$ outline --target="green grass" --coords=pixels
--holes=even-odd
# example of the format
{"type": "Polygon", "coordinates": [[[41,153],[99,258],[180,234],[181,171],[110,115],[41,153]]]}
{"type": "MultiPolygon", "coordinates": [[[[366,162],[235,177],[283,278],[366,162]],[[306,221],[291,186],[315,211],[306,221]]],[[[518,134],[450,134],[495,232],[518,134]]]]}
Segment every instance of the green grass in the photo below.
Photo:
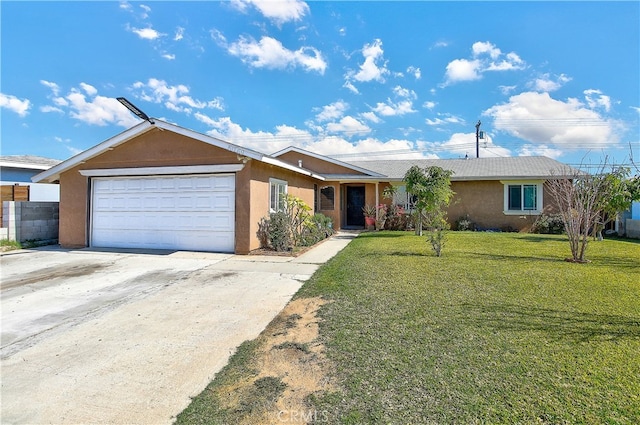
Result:
{"type": "Polygon", "coordinates": [[[3,247],[3,250],[6,251],[13,250],[22,249],[22,247],[20,243],[16,241],[12,240],[4,239],[0,239],[0,247],[3,247]]]}
{"type": "Polygon", "coordinates": [[[503,423],[640,424],[640,243],[617,240],[590,243],[588,251],[589,264],[573,264],[562,261],[569,255],[566,239],[560,236],[450,232],[443,256],[436,259],[424,238],[404,233],[382,232],[362,234],[326,265],[303,287],[297,297],[321,296],[334,301],[322,308],[321,337],[334,364],[340,390],[312,398],[312,408],[325,413],[332,423],[357,424],[386,423],[503,423]]]}
{"type": "MultiPolygon", "coordinates": [[[[349,424],[640,424],[640,241],[612,240],[590,243],[587,255],[592,263],[574,264],[563,261],[570,255],[568,242],[561,236],[496,233],[450,232],[441,258],[435,257],[425,238],[402,232],[363,233],[320,269],[300,290],[296,298],[320,296],[332,301],[321,308],[320,338],[333,365],[333,378],[338,390],[309,397],[305,412],[315,412],[316,423],[349,424]]],[[[258,380],[239,395],[230,393],[235,384],[254,376],[251,359],[256,355],[257,339],[243,344],[207,389],[176,419],[179,424],[228,424],[241,422],[251,414],[274,406],[285,385],[277,378],[258,380]],[[234,410],[226,407],[229,400],[236,397],[234,410]]],[[[284,344],[279,348],[308,349],[284,344]]]]}

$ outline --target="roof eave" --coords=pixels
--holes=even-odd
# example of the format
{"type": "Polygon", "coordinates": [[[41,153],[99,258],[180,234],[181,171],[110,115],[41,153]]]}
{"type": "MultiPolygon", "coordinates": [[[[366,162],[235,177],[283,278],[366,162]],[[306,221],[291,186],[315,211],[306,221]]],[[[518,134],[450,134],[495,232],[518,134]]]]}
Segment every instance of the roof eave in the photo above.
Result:
{"type": "Polygon", "coordinates": [[[31,178],[33,183],[44,182],[50,183],[59,180],[61,173],[86,161],[147,131],[153,128],[155,124],[152,124],[148,121],[144,121],[139,124],[124,131],[99,144],[76,155],[71,158],[36,175],[31,178]]]}
{"type": "Polygon", "coordinates": [[[295,152],[310,156],[314,158],[322,160],[333,164],[342,166],[362,173],[369,176],[380,177],[385,177],[384,175],[355,165],[351,163],[345,162],[326,156],[312,152],[294,146],[290,146],[271,155],[271,156],[276,158],[286,153],[291,152],[295,152]]]}

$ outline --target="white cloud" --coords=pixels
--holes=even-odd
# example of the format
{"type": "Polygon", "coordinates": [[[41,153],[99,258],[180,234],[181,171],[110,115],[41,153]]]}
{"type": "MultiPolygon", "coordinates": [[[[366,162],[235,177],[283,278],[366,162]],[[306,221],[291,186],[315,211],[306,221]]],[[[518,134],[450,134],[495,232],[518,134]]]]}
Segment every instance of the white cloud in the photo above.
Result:
{"type": "Polygon", "coordinates": [[[511,86],[502,85],[498,86],[499,89],[503,95],[508,95],[514,91],[517,87],[518,86],[513,85],[511,86]]]}
{"type": "Polygon", "coordinates": [[[359,94],[359,90],[349,81],[345,81],[345,82],[343,85],[343,87],[348,89],[355,94],[359,94]]]}
{"type": "Polygon", "coordinates": [[[174,41],[179,41],[183,39],[184,37],[184,33],[185,29],[182,27],[177,27],[174,37],[174,41]]]}
{"type": "MultiPolygon", "coordinates": [[[[454,133],[447,141],[431,144],[431,148],[435,151],[445,151],[451,154],[462,157],[466,155],[471,158],[475,158],[476,154],[476,143],[475,132],[471,133],[454,133]]],[[[490,136],[487,135],[479,144],[479,151],[480,157],[502,157],[511,156],[511,151],[503,147],[494,144],[490,136]]]]}
{"type": "Polygon", "coordinates": [[[232,4],[239,10],[243,12],[246,11],[248,5],[252,5],[265,17],[278,25],[291,21],[300,21],[309,11],[309,7],[305,2],[297,0],[232,0],[232,4]]]}
{"type": "Polygon", "coordinates": [[[456,59],[448,64],[446,68],[446,82],[452,83],[462,81],[469,81],[481,79],[480,71],[481,73],[481,62],[478,60],[456,59]]]}
{"type": "Polygon", "coordinates": [[[378,114],[384,116],[398,116],[416,112],[413,108],[413,102],[410,100],[403,100],[397,103],[392,101],[388,98],[387,103],[378,103],[372,110],[378,114]]]}
{"type": "Polygon", "coordinates": [[[446,41],[441,41],[443,40],[435,42],[432,46],[431,49],[436,48],[442,48],[450,46],[448,45],[450,44],[446,41]]]}
{"type": "Polygon", "coordinates": [[[170,85],[165,81],[154,78],[150,78],[147,83],[137,82],[133,84],[134,93],[140,98],[146,101],[156,103],[162,103],[167,108],[176,112],[191,113],[193,109],[203,109],[208,108],[220,110],[224,110],[223,98],[218,97],[209,101],[204,101],[195,99],[189,95],[190,89],[186,86],[181,84],[177,85],[170,85]]]}
{"type": "Polygon", "coordinates": [[[498,58],[502,54],[501,50],[491,43],[489,42],[477,42],[472,45],[472,50],[473,56],[479,56],[484,54],[488,54],[494,60],[498,58]]]}
{"type": "Polygon", "coordinates": [[[146,27],[148,28],[130,28],[129,30],[137,35],[142,39],[150,40],[154,40],[159,38],[165,35],[157,31],[150,27],[146,27]]]}
{"type": "Polygon", "coordinates": [[[68,106],[68,102],[64,97],[58,96],[59,97],[55,97],[52,99],[54,104],[55,104],[58,106],[68,106]]]}
{"type": "Polygon", "coordinates": [[[14,112],[18,114],[19,116],[24,117],[28,114],[28,112],[31,107],[31,102],[27,99],[20,99],[15,96],[6,94],[0,93],[0,108],[4,108],[14,112]]]}
{"type": "Polygon", "coordinates": [[[225,47],[230,54],[240,58],[242,62],[252,67],[258,68],[277,69],[284,69],[300,67],[307,71],[315,71],[323,75],[327,67],[327,63],[323,57],[322,53],[313,47],[302,47],[295,51],[285,48],[280,41],[268,36],[264,36],[258,41],[250,37],[241,36],[237,42],[226,45],[226,39],[218,32],[212,33],[212,37],[225,47]]]}
{"type": "Polygon", "coordinates": [[[131,127],[140,121],[135,117],[114,98],[110,98],[102,96],[96,96],[91,99],[87,100],[86,96],[77,89],[73,89],[66,97],[67,101],[69,102],[70,116],[88,124],[103,126],[110,124],[115,124],[124,127],[131,127]]]}
{"type": "Polygon", "coordinates": [[[55,136],[54,139],[56,142],[63,143],[70,143],[71,141],[72,140],[68,138],[64,139],[58,136],[55,136]]]}
{"type": "Polygon", "coordinates": [[[434,109],[437,104],[436,102],[432,101],[425,101],[422,106],[427,109],[434,109]]]}
{"type": "Polygon", "coordinates": [[[421,72],[420,68],[412,66],[409,66],[407,69],[407,73],[408,73],[414,76],[416,80],[419,80],[421,77],[421,72]]]}
{"type": "Polygon", "coordinates": [[[431,119],[427,118],[425,121],[427,125],[432,126],[438,126],[450,124],[464,124],[464,119],[450,114],[438,114],[437,118],[431,119]]]}
{"type": "Polygon", "coordinates": [[[463,58],[459,59],[455,59],[448,64],[445,71],[445,86],[462,81],[471,81],[481,79],[484,72],[521,70],[526,67],[526,63],[514,52],[504,54],[500,49],[490,42],[477,42],[472,45],[472,57],[468,59],[463,58]]]}
{"type": "Polygon", "coordinates": [[[46,113],[54,112],[62,114],[64,114],[64,111],[60,108],[48,105],[44,105],[46,106],[42,106],[39,108],[41,112],[46,113]]]}
{"type": "Polygon", "coordinates": [[[559,89],[572,79],[564,74],[557,75],[559,76],[552,77],[547,73],[546,73],[537,78],[532,82],[527,85],[537,91],[546,92],[550,92],[555,91],[559,89]]]}
{"type": "Polygon", "coordinates": [[[40,83],[47,87],[51,89],[54,96],[58,96],[60,89],[59,85],[53,82],[51,82],[44,80],[40,80],[40,83]]]}
{"type": "Polygon", "coordinates": [[[134,116],[115,99],[98,95],[98,90],[93,86],[82,81],[77,88],[72,88],[65,96],[58,96],[60,89],[58,85],[54,83],[42,80],[41,83],[51,89],[54,95],[51,99],[54,105],[46,105],[40,107],[40,111],[44,113],[58,113],[63,114],[67,113],[73,118],[88,124],[101,126],[113,124],[125,127],[130,127],[140,122],[134,116]]]}
{"type": "Polygon", "coordinates": [[[373,112],[363,112],[365,113],[361,113],[360,116],[374,123],[380,123],[381,121],[381,119],[373,112]]]}
{"type": "Polygon", "coordinates": [[[338,122],[331,122],[326,125],[326,130],[331,133],[342,133],[348,136],[359,135],[363,135],[371,132],[371,129],[360,121],[355,118],[351,116],[345,116],[338,122]]]}
{"type": "Polygon", "coordinates": [[[363,63],[360,66],[360,70],[350,76],[357,81],[362,82],[376,81],[380,82],[384,82],[385,80],[384,76],[390,73],[386,66],[386,62],[383,61],[383,56],[384,52],[382,48],[382,41],[379,39],[375,39],[373,43],[364,45],[362,52],[365,59],[363,63]]]}
{"type": "Polygon", "coordinates": [[[127,1],[120,1],[119,6],[121,9],[126,10],[131,10],[132,8],[131,4],[127,1]]]}
{"type": "Polygon", "coordinates": [[[341,100],[340,100],[325,106],[321,110],[316,116],[316,120],[320,122],[334,120],[339,118],[343,116],[345,111],[349,108],[349,104],[341,100]]]}
{"type": "MultiPolygon", "coordinates": [[[[370,137],[360,140],[350,141],[338,135],[322,133],[314,135],[307,131],[284,125],[277,126],[274,132],[259,131],[255,132],[249,129],[245,129],[227,117],[213,119],[199,112],[194,114],[195,118],[212,128],[206,134],[231,142],[240,143],[244,146],[265,153],[273,153],[290,146],[296,146],[323,155],[338,156],[348,156],[354,159],[390,159],[389,152],[393,152],[393,158],[402,159],[433,157],[433,155],[427,155],[414,151],[414,141],[396,139],[385,141],[381,141],[370,137]]],[[[345,119],[342,130],[348,130],[350,119],[345,119]]]]}
{"type": "Polygon", "coordinates": [[[640,114],[640,107],[637,107],[631,106],[631,108],[640,114]]]}
{"type": "Polygon", "coordinates": [[[146,19],[148,18],[148,14],[151,12],[151,8],[149,6],[142,4],[139,5],[139,7],[144,11],[141,13],[141,17],[142,19],[146,19]]]}
{"type": "Polygon", "coordinates": [[[272,153],[283,149],[289,146],[302,145],[309,142],[314,139],[309,132],[285,125],[277,126],[274,133],[262,131],[254,132],[249,129],[244,129],[238,124],[233,122],[230,117],[223,117],[215,119],[211,118],[204,114],[198,112],[193,115],[197,120],[213,128],[206,134],[234,143],[240,143],[244,146],[265,153],[272,153]]]}
{"type": "Polygon", "coordinates": [[[398,116],[416,112],[413,108],[413,102],[412,100],[417,98],[416,92],[398,85],[392,89],[395,97],[401,99],[396,102],[388,98],[386,103],[382,102],[377,103],[371,110],[381,116],[398,116]]]}
{"type": "Polygon", "coordinates": [[[95,96],[97,93],[98,92],[96,88],[86,83],[82,82],[81,81],[80,86],[89,96],[95,96]]]}
{"type": "Polygon", "coordinates": [[[608,112],[610,111],[611,105],[611,100],[609,96],[603,94],[600,90],[592,89],[588,89],[583,92],[588,105],[591,109],[601,108],[608,112]]]}
{"type": "Polygon", "coordinates": [[[618,123],[602,116],[597,112],[587,108],[577,99],[570,98],[566,101],[557,100],[550,97],[549,93],[526,92],[510,97],[508,103],[495,105],[482,113],[494,119],[493,127],[509,134],[537,145],[553,146],[567,149],[604,147],[618,142],[619,137],[616,133],[618,123]]]}
{"type": "Polygon", "coordinates": [[[417,98],[417,94],[412,90],[404,88],[400,86],[397,86],[393,88],[393,92],[396,96],[404,98],[416,99],[417,98]]]}
{"type": "Polygon", "coordinates": [[[172,54],[166,53],[161,55],[161,57],[168,60],[175,60],[176,57],[175,54],[172,54]]]}
{"type": "Polygon", "coordinates": [[[542,144],[537,146],[528,144],[523,146],[522,146],[518,153],[519,156],[545,156],[551,158],[557,159],[563,154],[562,150],[547,146],[548,145],[542,144]]]}

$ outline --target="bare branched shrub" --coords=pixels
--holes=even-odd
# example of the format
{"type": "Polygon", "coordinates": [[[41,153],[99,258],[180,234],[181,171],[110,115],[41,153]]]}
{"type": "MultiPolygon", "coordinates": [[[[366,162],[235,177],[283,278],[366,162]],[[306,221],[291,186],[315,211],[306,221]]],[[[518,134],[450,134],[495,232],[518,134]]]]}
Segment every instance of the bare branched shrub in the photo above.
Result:
{"type": "Polygon", "coordinates": [[[629,169],[619,168],[606,171],[608,167],[606,158],[602,165],[592,174],[568,167],[562,170],[547,182],[547,187],[555,202],[564,223],[564,228],[569,240],[572,256],[570,261],[582,263],[587,262],[585,255],[589,241],[589,236],[601,226],[605,215],[612,215],[628,207],[633,199],[638,198],[638,192],[634,188],[637,183],[637,177],[628,180],[629,169]]]}

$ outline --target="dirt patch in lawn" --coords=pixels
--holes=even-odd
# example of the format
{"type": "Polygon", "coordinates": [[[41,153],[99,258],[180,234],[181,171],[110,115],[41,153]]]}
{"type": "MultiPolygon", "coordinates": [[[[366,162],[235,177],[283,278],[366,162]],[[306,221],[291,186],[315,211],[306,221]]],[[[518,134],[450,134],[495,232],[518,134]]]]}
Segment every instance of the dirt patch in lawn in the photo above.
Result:
{"type": "Polygon", "coordinates": [[[307,423],[314,414],[305,402],[310,395],[331,390],[334,386],[328,377],[330,368],[324,354],[324,346],[317,342],[319,327],[318,309],[327,302],[320,297],[292,300],[271,323],[260,336],[258,345],[247,369],[250,373],[228,385],[217,387],[216,392],[222,408],[227,412],[234,412],[234,422],[242,424],[271,423],[307,423]]]}

